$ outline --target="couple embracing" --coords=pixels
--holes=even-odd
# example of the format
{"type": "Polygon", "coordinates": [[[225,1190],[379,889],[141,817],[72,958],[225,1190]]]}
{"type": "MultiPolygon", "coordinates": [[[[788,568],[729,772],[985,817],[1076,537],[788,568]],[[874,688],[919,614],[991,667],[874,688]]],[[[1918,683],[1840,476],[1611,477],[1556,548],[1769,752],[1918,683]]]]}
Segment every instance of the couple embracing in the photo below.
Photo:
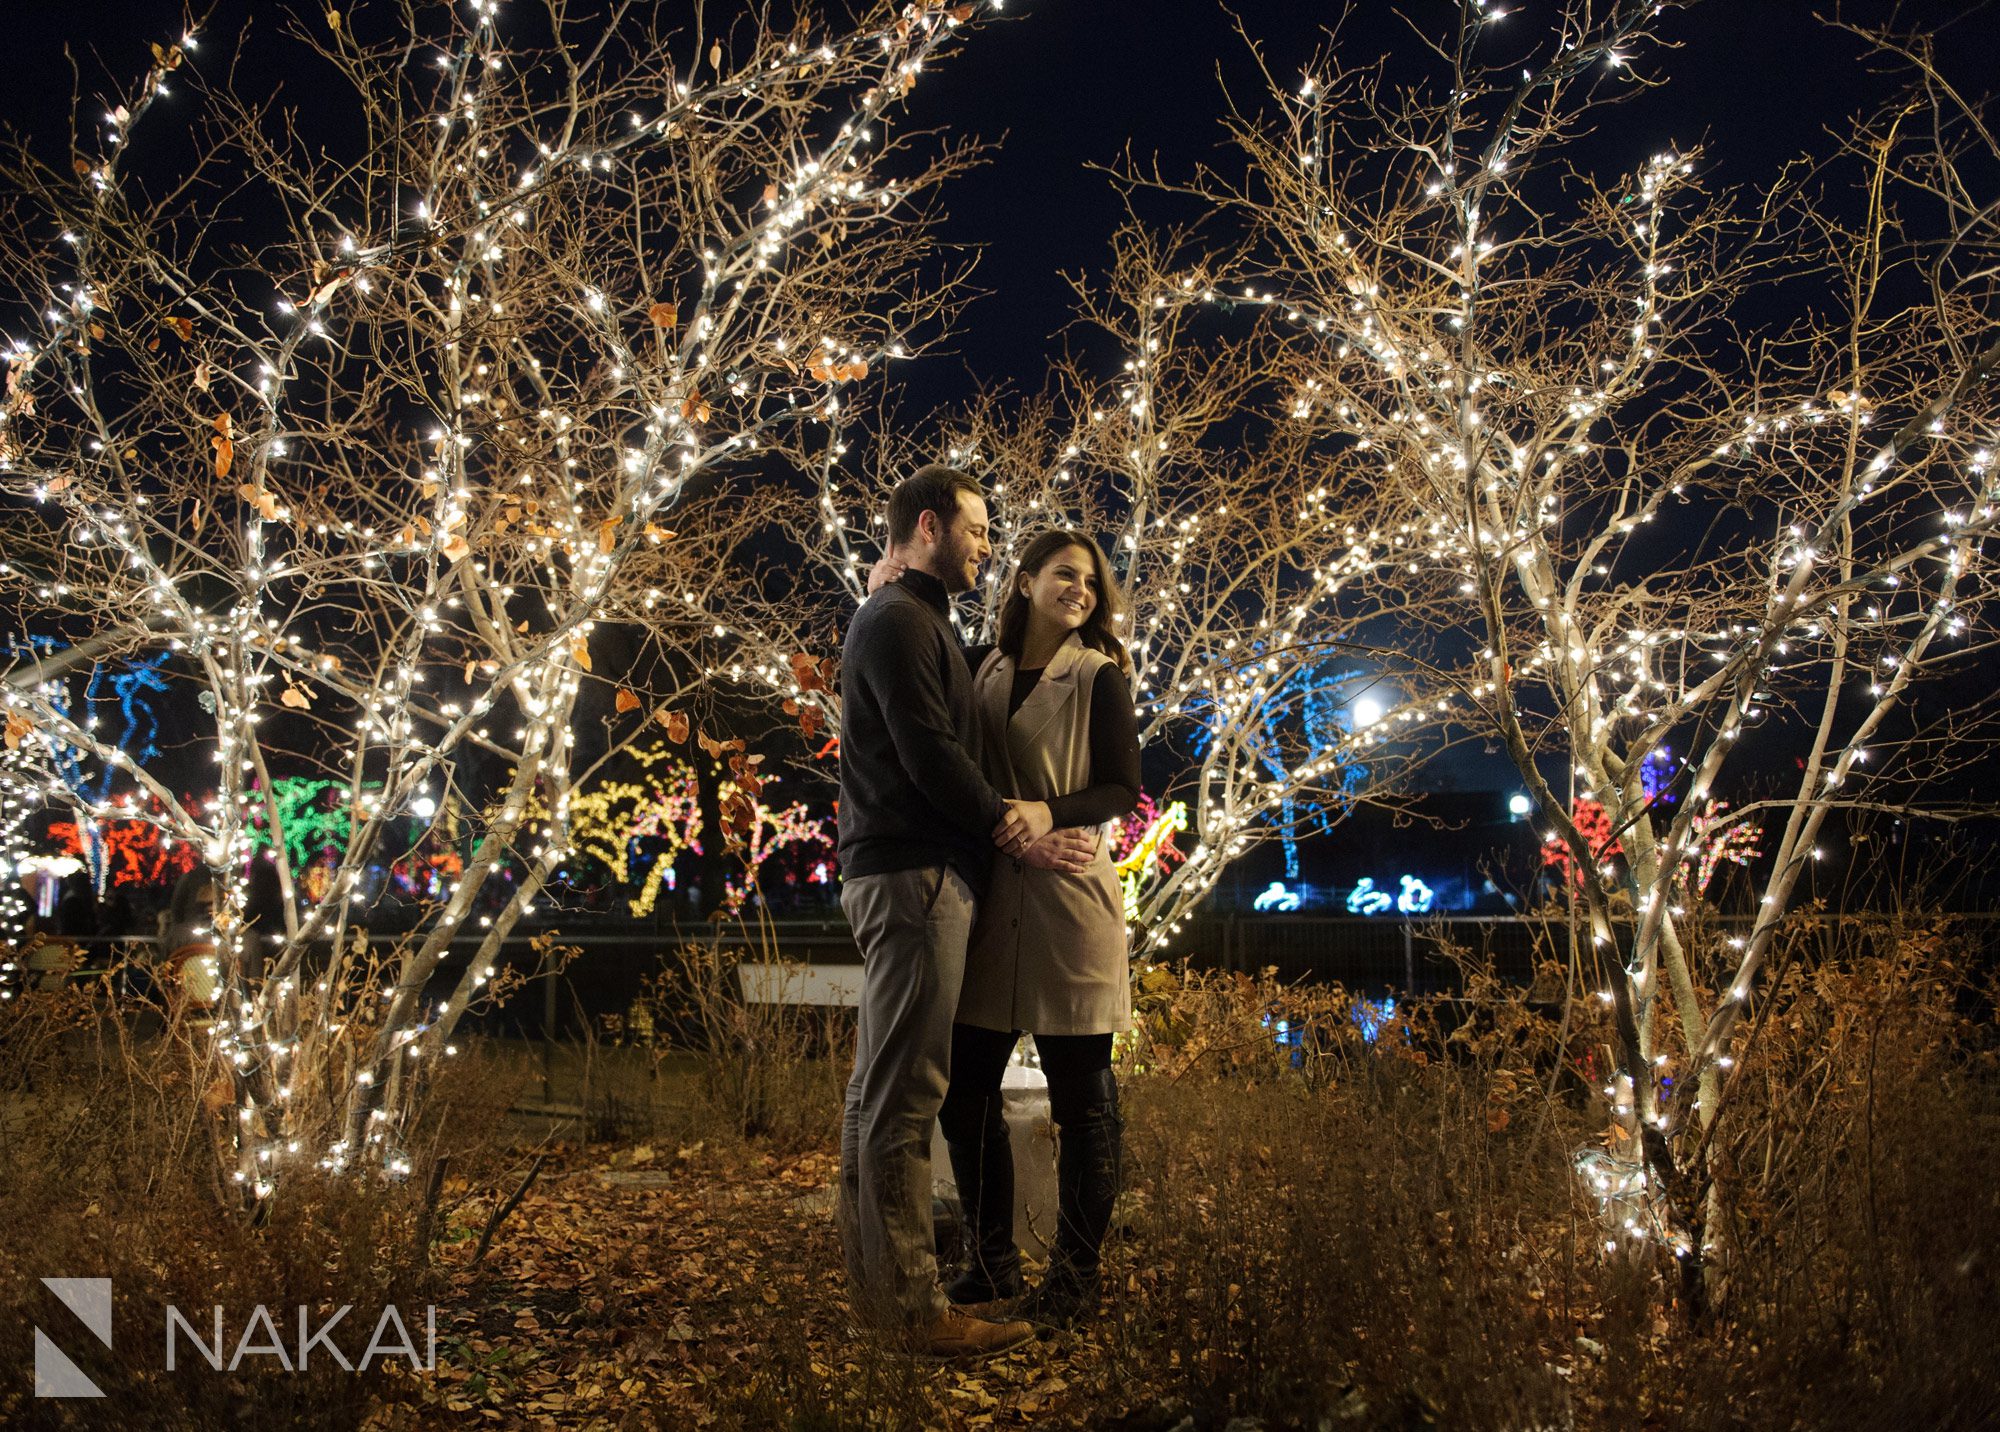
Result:
{"type": "Polygon", "coordinates": [[[888,503],[892,555],[871,572],[871,592],[848,630],[842,659],[839,840],[843,904],[865,961],[855,1066],[846,1092],[837,1214],[856,1323],[900,1334],[921,1355],[987,1356],[1096,1309],[1100,1251],[1117,1193],[1122,1126],[1111,1062],[1113,1034],[1130,1026],[1125,923],[1105,823],[1129,813],[1138,800],[1139,756],[1126,650],[1115,634],[1122,605],[1103,551],[1081,534],[1050,531],[1030,541],[1010,576],[994,646],[962,649],[947,616],[951,597],[971,589],[990,553],[987,509],[978,482],[958,470],[932,464],[898,483],[888,503]],[[1057,1230],[1041,1284],[1026,1292],[1013,1233],[1013,1167],[1001,1100],[1001,1077],[1021,1033],[1035,1034],[1059,1141],[1057,1230]],[[940,1288],[933,1241],[930,1147],[934,1120],[942,1127],[965,1212],[965,1265],[940,1288]],[[1014,1317],[995,1322],[962,1309],[1025,1295],[1014,1317]]]}

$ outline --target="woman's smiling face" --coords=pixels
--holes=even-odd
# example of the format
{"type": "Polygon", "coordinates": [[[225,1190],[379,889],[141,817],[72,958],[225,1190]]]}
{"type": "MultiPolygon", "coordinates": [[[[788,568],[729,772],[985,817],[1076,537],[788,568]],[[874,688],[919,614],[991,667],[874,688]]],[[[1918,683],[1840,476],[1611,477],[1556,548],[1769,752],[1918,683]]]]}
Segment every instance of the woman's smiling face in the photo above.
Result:
{"type": "Polygon", "coordinates": [[[1026,597],[1032,612],[1041,620],[1065,632],[1081,628],[1095,610],[1099,600],[1098,585],[1093,562],[1088,551],[1080,546],[1068,546],[1054,553],[1036,573],[1025,575],[1020,579],[1022,592],[1026,597]]]}

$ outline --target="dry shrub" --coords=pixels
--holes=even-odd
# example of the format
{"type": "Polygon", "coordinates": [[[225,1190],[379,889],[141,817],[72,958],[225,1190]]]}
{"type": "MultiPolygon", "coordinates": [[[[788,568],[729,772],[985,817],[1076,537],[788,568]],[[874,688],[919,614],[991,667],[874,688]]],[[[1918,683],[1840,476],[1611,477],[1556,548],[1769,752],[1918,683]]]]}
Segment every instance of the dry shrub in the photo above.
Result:
{"type": "Polygon", "coordinates": [[[308,1306],[315,1330],[343,1303],[354,1307],[332,1336],[351,1361],[358,1361],[385,1305],[395,1304],[422,1356],[429,1282],[411,1239],[422,1184],[355,1178],[328,1179],[305,1159],[259,1222],[234,1214],[216,1197],[220,1175],[184,1047],[155,1028],[136,1035],[108,1016],[79,1026],[60,1002],[25,997],[10,1009],[0,1051],[11,1071],[0,1118],[7,1177],[0,1185],[0,1219],[15,1235],[0,1242],[0,1287],[10,1312],[0,1336],[0,1359],[19,1373],[0,1394],[0,1421],[9,1426],[99,1426],[203,1429],[226,1425],[358,1426],[373,1391],[393,1374],[379,1355],[369,1373],[344,1371],[322,1347],[304,1372],[285,1372],[273,1356],[247,1356],[235,1374],[226,1367],[256,1306],[267,1306],[281,1340],[296,1354],[299,1305],[308,1306]],[[35,1326],[42,1326],[104,1392],[101,1401],[36,1400],[31,1394],[35,1326]],[[110,1277],[113,1285],[113,1348],[100,1349],[40,1279],[110,1277]],[[213,1338],[213,1308],[225,1309],[224,1371],[216,1372],[183,1339],[174,1373],[163,1370],[167,1305],[177,1307],[205,1341],[213,1338]],[[68,1022],[58,1038],[41,1028],[54,1019],[68,1022]],[[35,1050],[32,1072],[15,1056],[35,1050]]]}
{"type": "Polygon", "coordinates": [[[1167,1408],[1207,1419],[1251,1414],[1298,1426],[1329,1416],[1373,1427],[1439,1415],[1449,1425],[1480,1425],[1495,1407],[1515,1426],[1555,1420],[1565,1398],[1566,1323],[1576,1289],[1567,1256],[1574,1200],[1566,1159],[1581,1131],[1577,1115],[1542,1102],[1531,1062],[1554,1034],[1518,997],[1488,1005],[1484,1021],[1454,1021],[1435,1003],[1399,1004],[1388,1019],[1341,987],[1284,987],[1269,977],[1153,973],[1136,1048],[1151,1071],[1128,1082],[1128,1235],[1113,1260],[1112,1397],[1140,1405],[1161,1388],[1167,1408]]]}
{"type": "MultiPolygon", "coordinates": [[[[852,1058],[852,1016],[848,1011],[746,1000],[738,974],[741,950],[714,944],[683,945],[670,964],[646,980],[635,1006],[635,1020],[649,1031],[656,1062],[680,1053],[692,1057],[693,1072],[682,1097],[660,1112],[674,1123],[663,1131],[683,1139],[753,1140],[779,1154],[821,1147],[838,1134],[842,1097],[852,1058]]],[[[767,943],[754,959],[776,961],[776,950],[767,943]]]]}
{"type": "Polygon", "coordinates": [[[1595,1206],[1570,1172],[1572,1155],[1604,1127],[1595,1094],[1573,1068],[1599,1035],[1586,1008],[1574,1019],[1478,969],[1468,969],[1464,999],[1402,1002],[1370,1042],[1371,1011],[1339,987],[1287,988],[1269,977],[1144,972],[1127,1081],[1129,1190],[1110,1261],[1115,1289],[1095,1407],[1119,1409],[1123,1425],[1219,1427],[1231,1416],[1259,1416],[1278,1426],[1976,1428],[2000,1422],[1990,1351],[1999,1204],[1982,1162],[1999,1124],[1990,966],[1981,987],[1977,948],[1936,930],[1856,926],[1837,939],[1801,920],[1789,936],[1796,950],[1737,1078],[1720,1153],[1731,1255],[1720,1313],[1697,1328],[1672,1319],[1666,1271],[1642,1253],[1606,1257],[1595,1206]]]}

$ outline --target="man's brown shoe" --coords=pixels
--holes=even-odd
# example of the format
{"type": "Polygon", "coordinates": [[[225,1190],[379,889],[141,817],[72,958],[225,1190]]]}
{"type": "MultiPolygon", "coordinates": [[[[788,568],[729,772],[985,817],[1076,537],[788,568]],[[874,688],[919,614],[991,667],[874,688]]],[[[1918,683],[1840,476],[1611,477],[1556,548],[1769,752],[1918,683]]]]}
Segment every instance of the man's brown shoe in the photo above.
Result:
{"type": "Polygon", "coordinates": [[[950,1360],[977,1360],[992,1356],[1029,1340],[1035,1335],[1032,1325],[1023,1321],[994,1322],[976,1318],[955,1307],[949,1307],[927,1326],[912,1329],[912,1349],[921,1356],[950,1360]]]}

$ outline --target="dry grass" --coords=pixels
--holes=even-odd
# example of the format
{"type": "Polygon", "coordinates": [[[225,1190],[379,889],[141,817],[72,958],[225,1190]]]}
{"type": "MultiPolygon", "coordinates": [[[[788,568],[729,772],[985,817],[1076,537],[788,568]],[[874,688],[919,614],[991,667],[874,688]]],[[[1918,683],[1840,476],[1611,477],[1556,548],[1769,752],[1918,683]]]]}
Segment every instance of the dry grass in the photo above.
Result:
{"type": "MultiPolygon", "coordinates": [[[[712,981],[680,1007],[677,1051],[586,1050],[595,1093],[479,1270],[465,1251],[545,1139],[507,1111],[540,1090],[538,1059],[475,1045],[438,1093],[410,1185],[295,1185],[266,1229],[233,1225],[209,1203],[171,1087],[148,1084],[116,1043],[66,1037],[67,1065],[7,1094],[10,1176],[0,1206],[22,1233],[0,1255],[17,1310],[5,1354],[29,1365],[28,1325],[61,1315],[32,1279],[110,1271],[127,1303],[439,1302],[442,1371],[434,1378],[160,1373],[151,1348],[113,1373],[107,1401],[73,1425],[556,1426],[1223,1428],[1234,1417],[1299,1428],[1977,1428],[2000,1423],[1989,1350],[1999,1207],[1985,1167],[2000,1120],[1990,999],[1950,938],[1921,931],[1789,965],[1754,1057],[1744,1060],[1722,1157],[1732,1250],[1724,1312],[1701,1328],[1681,1324],[1644,1257],[1608,1257],[1569,1160],[1603,1125],[1581,1082],[1553,1076],[1598,1033],[1582,1020],[1569,1029],[1503,986],[1474,983],[1475,1006],[1409,1005],[1369,1043],[1346,993],[1237,978],[1154,979],[1145,993],[1146,1034],[1127,1051],[1128,1187],[1111,1248],[1105,1315],[1086,1329],[972,1370],[915,1365],[849,1332],[825,1201],[843,1060],[802,1024],[773,1033],[712,981]],[[452,1156],[427,1272],[410,1241],[429,1159],[452,1156]],[[698,1028],[713,1057],[688,1053],[698,1028]]],[[[57,1425],[55,1412],[17,1394],[0,1416],[57,1425]]]]}

